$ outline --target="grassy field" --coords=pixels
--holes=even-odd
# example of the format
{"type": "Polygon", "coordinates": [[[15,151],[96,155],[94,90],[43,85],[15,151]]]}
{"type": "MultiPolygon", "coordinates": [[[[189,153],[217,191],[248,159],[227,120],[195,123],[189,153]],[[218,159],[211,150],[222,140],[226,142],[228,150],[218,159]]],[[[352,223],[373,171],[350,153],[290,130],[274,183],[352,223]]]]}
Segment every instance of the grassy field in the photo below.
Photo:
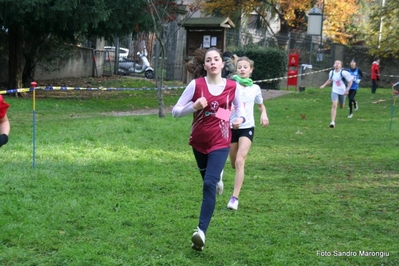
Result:
{"type": "MultiPolygon", "coordinates": [[[[163,120],[156,115],[132,116],[111,116],[107,112],[136,110],[142,108],[157,108],[156,91],[100,92],[96,97],[54,98],[50,97],[37,99],[36,150],[36,167],[32,168],[32,100],[28,98],[5,98],[12,106],[9,111],[12,128],[9,143],[0,149],[2,157],[0,187],[0,265],[399,265],[399,164],[398,160],[399,136],[399,107],[395,113],[391,124],[392,97],[390,91],[381,89],[373,96],[368,89],[361,89],[358,94],[359,109],[350,120],[347,108],[338,111],[335,129],[330,129],[330,89],[319,90],[307,88],[305,92],[288,94],[265,102],[271,125],[266,128],[257,127],[253,145],[247,160],[246,177],[240,199],[239,210],[235,212],[225,209],[232,192],[234,172],[227,162],[224,175],[225,193],[217,198],[217,206],[208,232],[204,252],[197,252],[190,248],[190,238],[197,224],[202,195],[201,181],[188,141],[191,117],[173,119],[169,113],[163,120]]],[[[176,102],[182,90],[176,90],[165,94],[165,106],[176,102]]]]}

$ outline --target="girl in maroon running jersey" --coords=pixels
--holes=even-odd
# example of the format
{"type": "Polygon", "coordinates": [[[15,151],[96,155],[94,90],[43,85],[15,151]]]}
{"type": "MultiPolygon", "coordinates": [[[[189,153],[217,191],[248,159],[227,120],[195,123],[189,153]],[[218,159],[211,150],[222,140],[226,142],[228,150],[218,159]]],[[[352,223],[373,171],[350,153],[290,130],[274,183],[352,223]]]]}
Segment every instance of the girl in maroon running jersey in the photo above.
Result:
{"type": "Polygon", "coordinates": [[[240,95],[235,81],[225,79],[221,77],[221,71],[224,65],[221,52],[215,48],[209,48],[205,54],[204,62],[203,66],[206,72],[205,76],[192,80],[185,89],[172,111],[173,117],[181,117],[186,115],[193,114],[193,119],[189,143],[192,146],[194,155],[203,180],[203,196],[198,226],[191,238],[192,242],[192,248],[201,252],[205,245],[205,236],[215,208],[216,200],[216,187],[221,178],[221,174],[228,156],[231,138],[231,132],[229,120],[232,106],[234,106],[238,118],[232,122],[232,127],[238,129],[241,123],[245,122],[245,116],[244,107],[240,99],[240,95]]]}

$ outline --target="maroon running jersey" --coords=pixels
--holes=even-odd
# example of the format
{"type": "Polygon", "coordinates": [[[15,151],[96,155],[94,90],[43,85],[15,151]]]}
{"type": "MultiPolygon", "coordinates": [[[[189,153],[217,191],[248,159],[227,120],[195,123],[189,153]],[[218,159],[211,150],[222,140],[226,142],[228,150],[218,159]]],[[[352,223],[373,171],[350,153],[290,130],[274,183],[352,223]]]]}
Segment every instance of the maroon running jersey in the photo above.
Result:
{"type": "Polygon", "coordinates": [[[236,82],[231,80],[226,79],[226,86],[220,95],[215,96],[210,93],[206,83],[205,78],[199,78],[195,80],[196,86],[192,101],[194,102],[201,97],[205,97],[208,103],[207,107],[201,110],[195,111],[193,114],[193,120],[189,144],[196,150],[204,154],[207,154],[215,150],[223,148],[227,148],[230,146],[231,136],[230,122],[216,117],[215,115],[219,108],[223,108],[231,111],[232,104],[235,97],[236,89],[236,82]]]}

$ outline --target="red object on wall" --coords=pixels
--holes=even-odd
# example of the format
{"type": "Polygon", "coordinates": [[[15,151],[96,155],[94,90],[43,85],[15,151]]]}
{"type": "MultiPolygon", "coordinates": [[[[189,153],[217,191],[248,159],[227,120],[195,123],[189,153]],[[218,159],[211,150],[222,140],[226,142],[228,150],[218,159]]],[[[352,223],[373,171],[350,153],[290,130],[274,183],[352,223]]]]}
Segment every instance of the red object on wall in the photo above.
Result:
{"type": "Polygon", "coordinates": [[[299,63],[299,54],[289,54],[289,57],[288,66],[293,67],[298,67],[299,63]]]}
{"type": "Polygon", "coordinates": [[[287,76],[288,74],[287,83],[287,89],[288,91],[288,86],[295,86],[295,90],[297,90],[298,86],[298,70],[300,55],[300,51],[297,49],[292,49],[289,51],[288,60],[288,71],[287,76]]]}
{"type": "Polygon", "coordinates": [[[296,83],[298,83],[298,79],[297,74],[298,76],[298,71],[296,70],[289,70],[288,72],[288,76],[287,85],[290,86],[295,86],[299,85],[296,83]],[[294,77],[291,76],[296,76],[294,77]]]}

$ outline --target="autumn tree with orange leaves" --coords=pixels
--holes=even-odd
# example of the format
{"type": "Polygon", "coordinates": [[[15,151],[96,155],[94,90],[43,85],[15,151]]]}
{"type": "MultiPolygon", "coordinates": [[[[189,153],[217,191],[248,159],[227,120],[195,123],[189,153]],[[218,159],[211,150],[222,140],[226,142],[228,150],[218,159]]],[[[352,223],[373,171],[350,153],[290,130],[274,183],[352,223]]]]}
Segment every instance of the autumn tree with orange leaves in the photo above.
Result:
{"type": "Polygon", "coordinates": [[[346,44],[350,43],[352,36],[351,32],[347,29],[350,27],[355,25],[354,24],[361,14],[359,12],[360,7],[357,0],[325,0],[325,8],[324,10],[325,18],[323,26],[323,34],[327,37],[333,41],[337,43],[346,44]]]}
{"type": "MultiPolygon", "coordinates": [[[[196,0],[201,3],[201,8],[203,12],[209,15],[220,15],[230,17],[236,25],[239,25],[239,21],[234,21],[236,17],[240,19],[240,15],[247,15],[256,13],[259,18],[259,26],[270,29],[270,17],[278,16],[280,24],[280,35],[287,35],[290,30],[301,30],[306,31],[307,27],[307,13],[314,5],[322,10],[324,4],[324,14],[323,37],[338,43],[347,44],[352,37],[346,28],[352,24],[353,19],[357,17],[359,8],[358,0],[300,0],[205,0],[196,0]]],[[[273,32],[272,34],[278,34],[273,32]]]]}
{"type": "Polygon", "coordinates": [[[384,1],[384,4],[376,2],[371,5],[371,12],[370,19],[363,30],[364,36],[362,36],[367,42],[367,43],[370,48],[370,54],[377,55],[384,57],[388,57],[399,58],[399,29],[398,25],[399,21],[399,2],[394,0],[384,1]]]}

